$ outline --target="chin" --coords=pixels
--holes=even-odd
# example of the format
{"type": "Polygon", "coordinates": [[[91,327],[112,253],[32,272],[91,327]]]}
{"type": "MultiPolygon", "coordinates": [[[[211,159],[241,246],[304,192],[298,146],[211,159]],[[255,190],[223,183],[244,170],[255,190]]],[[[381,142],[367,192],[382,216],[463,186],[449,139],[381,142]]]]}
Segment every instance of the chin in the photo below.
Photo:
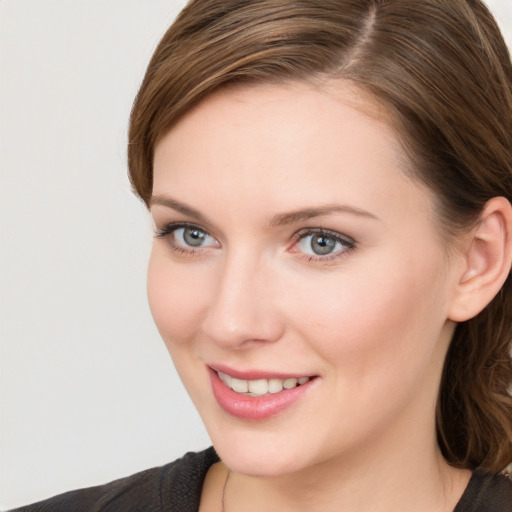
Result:
{"type": "Polygon", "coordinates": [[[249,428],[215,429],[209,430],[213,445],[222,461],[233,471],[250,476],[269,477],[280,476],[297,472],[314,463],[314,456],[308,456],[308,452],[312,455],[318,451],[312,446],[308,446],[304,439],[297,439],[293,436],[285,435],[277,429],[273,431],[270,425],[258,428],[249,428]]]}
{"type": "Polygon", "coordinates": [[[268,450],[264,452],[259,449],[254,450],[241,449],[237,450],[229,449],[224,450],[220,447],[214,445],[222,461],[234,472],[254,477],[271,477],[282,476],[295,473],[308,466],[298,459],[293,455],[289,456],[281,451],[277,450],[268,450]]]}

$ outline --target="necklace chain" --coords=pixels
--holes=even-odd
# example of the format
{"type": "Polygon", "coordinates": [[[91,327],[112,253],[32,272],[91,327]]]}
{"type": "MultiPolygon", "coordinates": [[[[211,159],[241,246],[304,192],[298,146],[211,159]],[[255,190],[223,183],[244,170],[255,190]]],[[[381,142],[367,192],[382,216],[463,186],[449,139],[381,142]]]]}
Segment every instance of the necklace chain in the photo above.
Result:
{"type": "Polygon", "coordinates": [[[229,468],[225,480],[222,491],[221,504],[221,510],[222,512],[226,512],[225,505],[225,499],[226,489],[229,479],[231,475],[231,471],[229,468]]]}

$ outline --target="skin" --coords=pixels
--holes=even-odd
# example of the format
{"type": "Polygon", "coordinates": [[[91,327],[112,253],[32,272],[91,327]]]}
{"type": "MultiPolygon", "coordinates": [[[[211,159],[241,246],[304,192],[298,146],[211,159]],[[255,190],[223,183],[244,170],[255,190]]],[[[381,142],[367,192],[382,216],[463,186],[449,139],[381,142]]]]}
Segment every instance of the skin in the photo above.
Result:
{"type": "Polygon", "coordinates": [[[178,371],[224,463],[212,467],[205,483],[201,511],[218,511],[228,466],[232,472],[225,494],[226,510],[251,510],[452,511],[469,479],[469,473],[449,467],[439,453],[435,437],[435,406],[443,362],[455,325],[450,317],[466,262],[461,251],[449,250],[433,217],[432,193],[404,173],[405,158],[382,110],[354,87],[338,80],[316,87],[298,84],[246,86],[214,93],[185,116],[155,147],[152,214],[157,232],[149,264],[148,293],[152,314],[178,371]],[[207,366],[220,363],[242,371],[259,370],[317,376],[314,384],[298,402],[272,418],[256,421],[237,419],[223,411],[213,396],[207,366]],[[332,254],[320,257],[312,251],[310,230],[325,229],[353,240],[353,244],[338,242],[332,254]],[[202,247],[189,247],[178,230],[163,229],[170,223],[194,223],[206,235],[202,247]],[[327,206],[344,208],[311,217],[283,214],[327,206]]]}

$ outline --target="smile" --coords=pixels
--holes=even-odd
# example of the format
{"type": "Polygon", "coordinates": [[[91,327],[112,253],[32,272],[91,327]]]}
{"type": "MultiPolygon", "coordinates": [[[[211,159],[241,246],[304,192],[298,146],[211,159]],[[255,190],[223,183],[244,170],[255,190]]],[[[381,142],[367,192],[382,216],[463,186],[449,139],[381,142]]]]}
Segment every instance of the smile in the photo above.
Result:
{"type": "Polygon", "coordinates": [[[259,372],[248,374],[246,379],[241,378],[243,375],[236,371],[228,370],[230,374],[210,367],[209,372],[213,394],[217,402],[223,411],[234,417],[245,420],[265,420],[281,413],[293,405],[301,401],[316,384],[320,379],[316,376],[273,376],[259,372]]]}
{"type": "Polygon", "coordinates": [[[270,394],[278,393],[286,389],[292,389],[301,385],[303,385],[310,381],[310,377],[292,377],[284,379],[274,378],[267,379],[245,380],[232,377],[231,376],[221,372],[217,372],[220,379],[226,386],[236,392],[247,396],[258,397],[270,394]]]}

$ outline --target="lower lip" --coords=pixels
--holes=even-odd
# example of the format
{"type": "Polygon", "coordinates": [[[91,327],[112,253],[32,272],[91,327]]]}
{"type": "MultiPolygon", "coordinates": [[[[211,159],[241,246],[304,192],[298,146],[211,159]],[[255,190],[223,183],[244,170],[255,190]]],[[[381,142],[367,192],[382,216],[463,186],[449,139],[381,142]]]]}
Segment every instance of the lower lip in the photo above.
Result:
{"type": "Polygon", "coordinates": [[[214,396],[222,409],[229,414],[240,419],[253,420],[263,420],[277,415],[298,401],[310,388],[317,379],[311,379],[306,383],[291,389],[284,389],[280,392],[272,394],[268,394],[258,397],[254,397],[237,393],[223,383],[216,372],[210,369],[210,377],[214,396]]]}

